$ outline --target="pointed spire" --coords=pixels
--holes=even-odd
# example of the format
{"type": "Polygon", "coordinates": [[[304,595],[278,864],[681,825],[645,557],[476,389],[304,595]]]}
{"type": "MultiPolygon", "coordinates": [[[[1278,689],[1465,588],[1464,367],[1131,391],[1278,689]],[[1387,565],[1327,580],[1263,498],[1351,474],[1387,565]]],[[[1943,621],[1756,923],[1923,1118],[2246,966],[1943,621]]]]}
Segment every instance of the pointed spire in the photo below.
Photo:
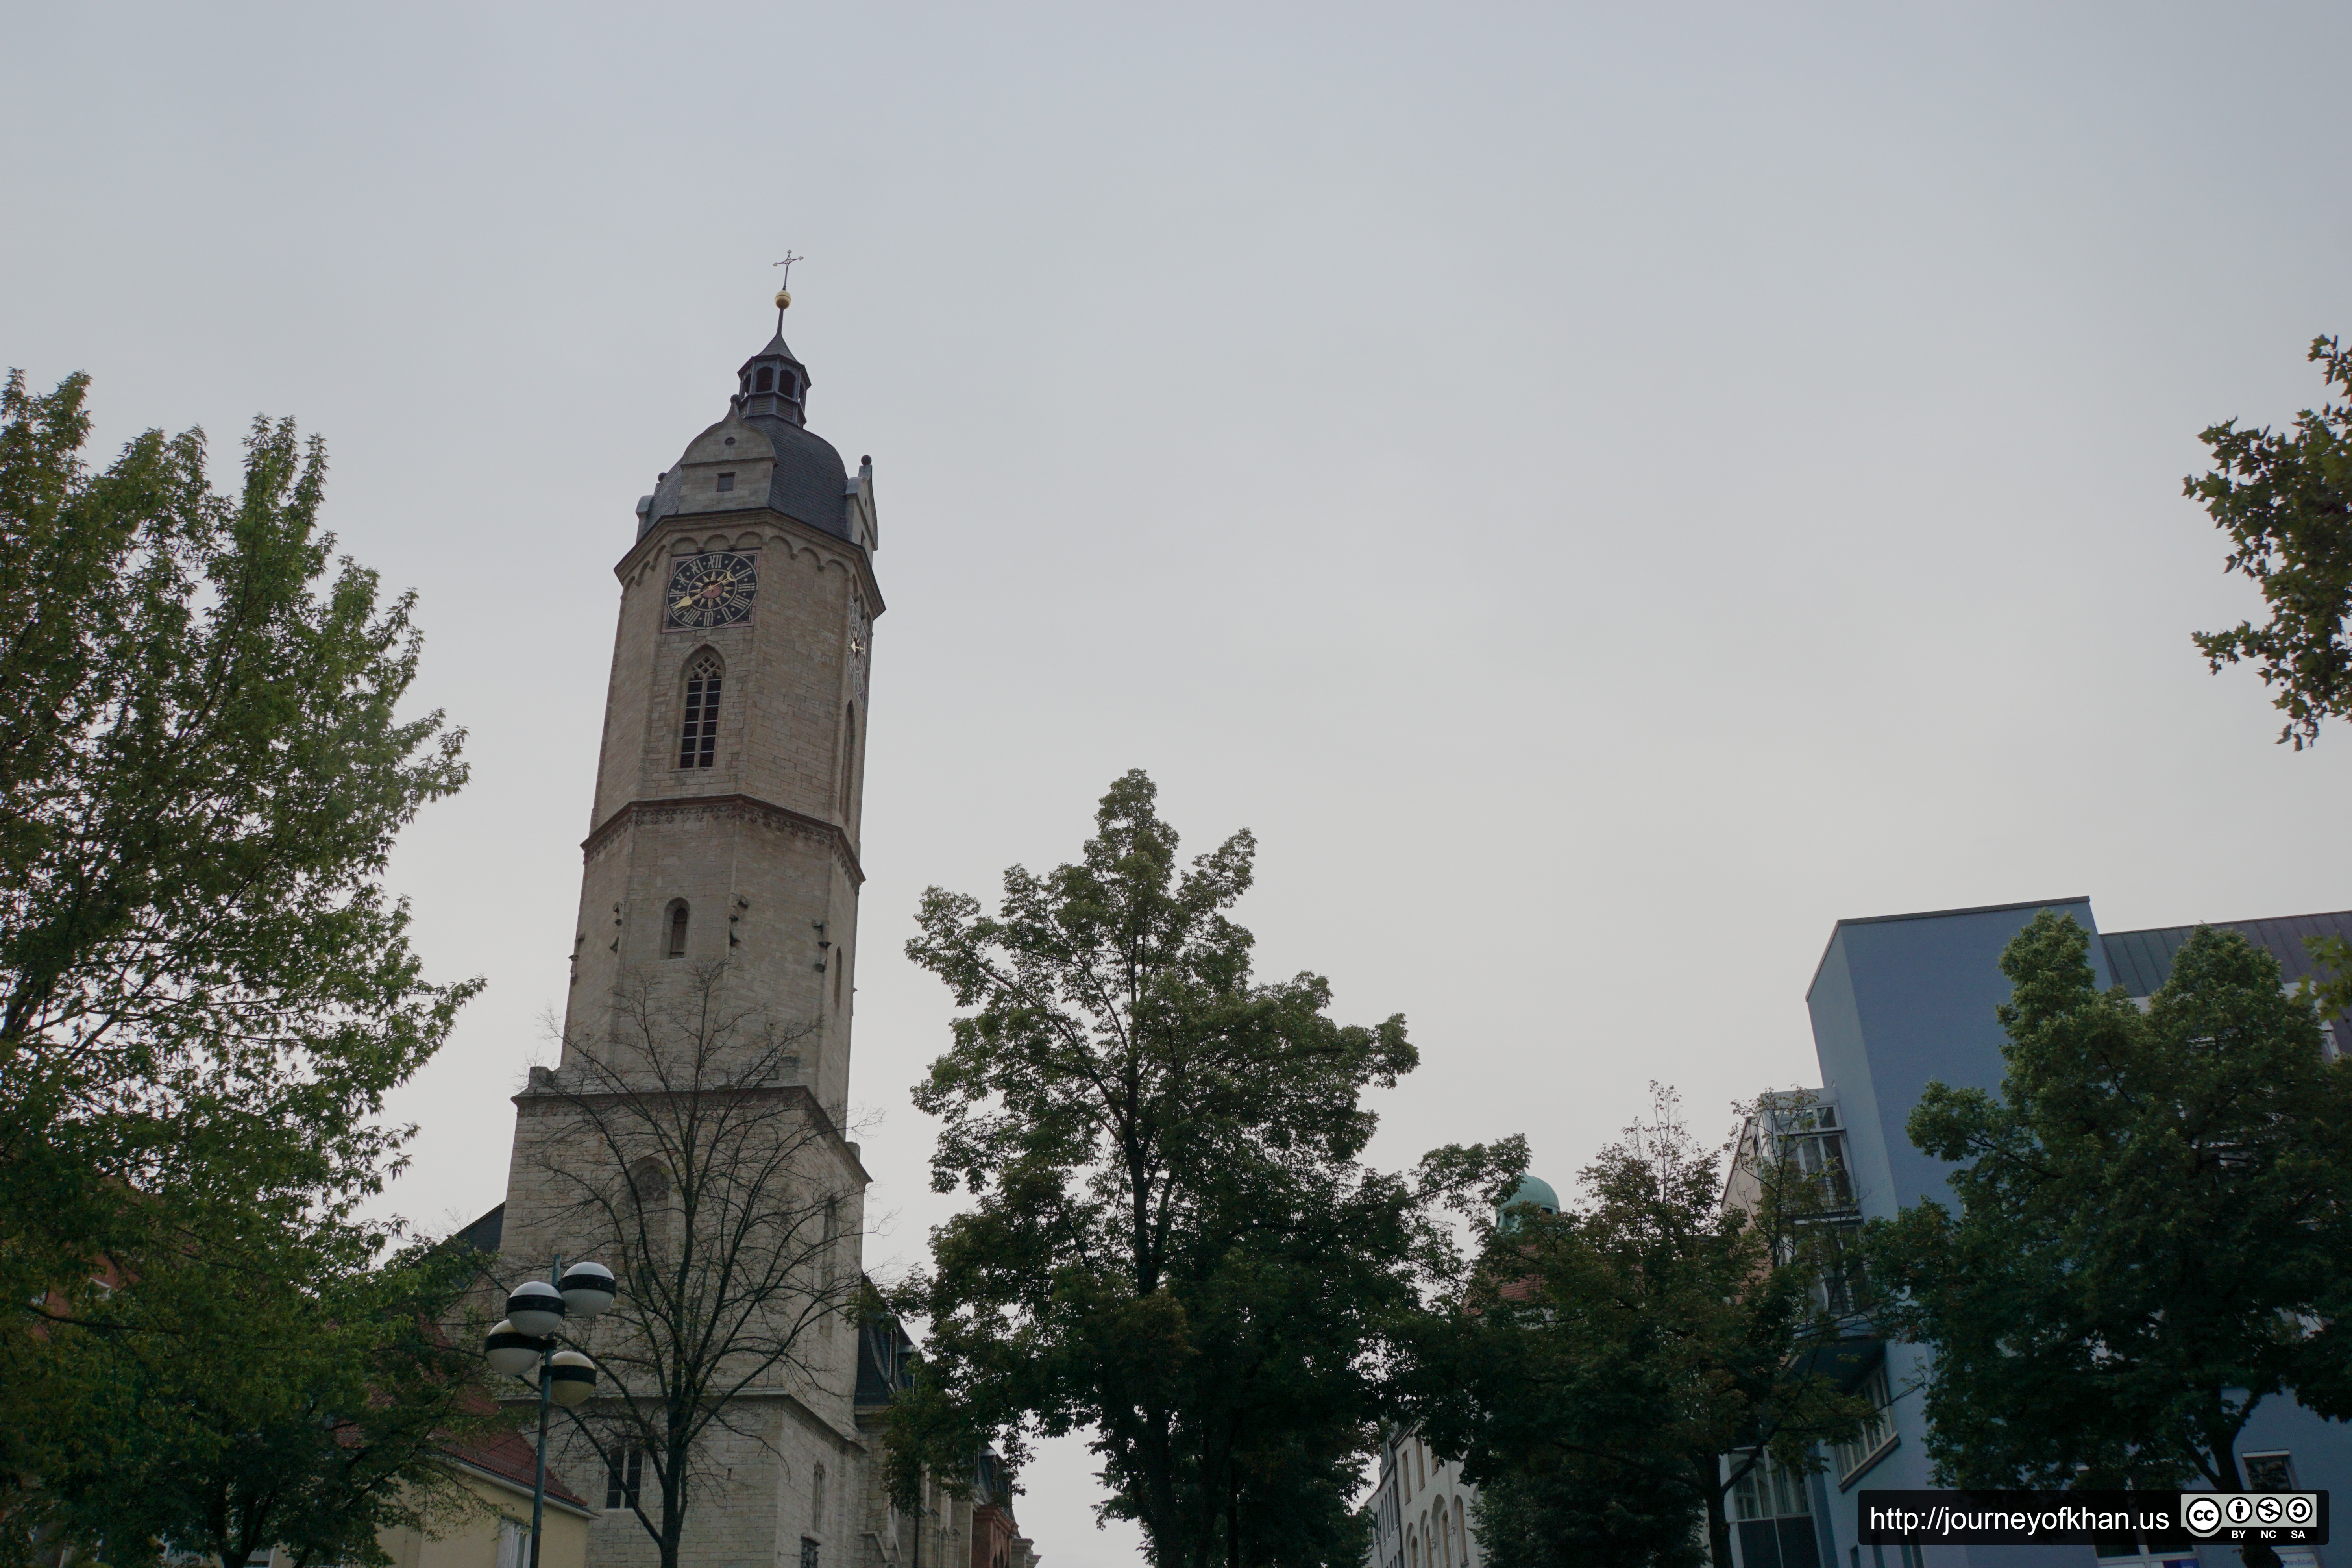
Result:
{"type": "MultiPolygon", "coordinates": [[[[805,426],[804,404],[810,379],[805,367],[792,353],[782,334],[783,313],[792,302],[788,288],[780,288],[773,298],[777,311],[777,328],[769,343],[739,369],[739,391],[732,401],[735,410],[745,418],[776,418],[801,428],[805,426]]],[[[773,265],[784,268],[783,281],[788,287],[790,266],[803,258],[788,251],[785,258],[773,265]]]]}

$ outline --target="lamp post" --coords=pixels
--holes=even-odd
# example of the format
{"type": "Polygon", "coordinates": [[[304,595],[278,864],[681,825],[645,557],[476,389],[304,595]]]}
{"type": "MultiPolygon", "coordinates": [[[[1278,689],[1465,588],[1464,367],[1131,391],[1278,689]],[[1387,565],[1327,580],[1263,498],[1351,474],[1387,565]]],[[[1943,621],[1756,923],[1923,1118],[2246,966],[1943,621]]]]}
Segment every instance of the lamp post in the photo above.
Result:
{"type": "Polygon", "coordinates": [[[528,1279],[508,1296],[505,1318],[488,1334],[484,1358],[493,1369],[529,1382],[537,1373],[539,1418],[529,1568],[539,1568],[546,1483],[548,1431],[551,1403],[574,1409],[593,1396],[596,1375],[593,1362],[578,1351],[555,1349],[556,1339],[567,1318],[592,1319],[613,1306],[617,1290],[611,1270],[594,1262],[578,1262],[567,1272],[559,1255],[549,1277],[554,1283],[528,1279]]]}

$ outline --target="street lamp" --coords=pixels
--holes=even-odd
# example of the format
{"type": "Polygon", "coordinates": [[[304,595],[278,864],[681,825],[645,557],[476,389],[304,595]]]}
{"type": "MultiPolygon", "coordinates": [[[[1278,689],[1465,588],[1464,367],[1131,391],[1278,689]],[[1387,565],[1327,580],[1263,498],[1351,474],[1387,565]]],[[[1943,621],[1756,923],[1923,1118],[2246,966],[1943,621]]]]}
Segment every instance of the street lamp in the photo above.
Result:
{"type": "Polygon", "coordinates": [[[493,1370],[537,1384],[540,1399],[530,1568],[539,1568],[546,1481],[548,1431],[551,1404],[573,1410],[593,1396],[597,1373],[589,1357],[576,1351],[555,1349],[555,1340],[568,1318],[587,1319],[601,1314],[615,1302],[616,1288],[613,1273],[599,1263],[579,1262],[566,1273],[560,1256],[550,1276],[555,1282],[525,1280],[507,1298],[506,1316],[486,1337],[484,1357],[493,1370]]]}

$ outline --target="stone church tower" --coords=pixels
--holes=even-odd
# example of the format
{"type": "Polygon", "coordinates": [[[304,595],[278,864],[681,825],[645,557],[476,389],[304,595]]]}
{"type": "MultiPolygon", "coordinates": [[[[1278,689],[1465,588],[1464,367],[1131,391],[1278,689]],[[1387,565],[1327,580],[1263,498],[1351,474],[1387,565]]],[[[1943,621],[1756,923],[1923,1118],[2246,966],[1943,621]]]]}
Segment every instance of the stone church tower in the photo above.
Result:
{"type": "MultiPolygon", "coordinates": [[[[757,1201],[822,1211],[822,1237],[795,1263],[846,1301],[859,1278],[865,1170],[841,1131],[848,1095],[857,942],[860,810],[874,622],[885,607],[872,562],[879,537],[870,458],[852,472],[803,418],[811,376],[782,339],[778,333],[741,366],[724,416],[695,437],[637,506],[635,537],[617,563],[618,619],[575,935],[562,1061],[534,1069],[521,1095],[506,1204],[468,1230],[476,1245],[499,1253],[500,1283],[543,1277],[553,1256],[602,1258],[618,1272],[656,1274],[678,1248],[676,1225],[636,1250],[625,1218],[599,1243],[579,1199],[592,1186],[625,1192],[646,1237],[653,1211],[675,1194],[582,1131],[613,1087],[606,1063],[627,1057],[631,998],[698,983],[734,1015],[779,1021],[789,1048],[761,1053],[721,1040],[715,1077],[736,1105],[792,1110],[791,1173],[757,1201]]],[[[912,1518],[890,1507],[881,1481],[878,1418],[905,1376],[910,1342],[895,1323],[836,1310],[803,1315],[791,1355],[742,1390],[701,1451],[679,1551],[680,1568],[958,1568],[1026,1563],[993,1463],[982,1458],[976,1496],[960,1501],[934,1485],[912,1518]]],[[[658,1559],[630,1500],[656,1477],[624,1444],[567,1432],[551,1441],[551,1464],[604,1512],[592,1530],[588,1568],[637,1568],[658,1559]]],[[[609,1320],[587,1328],[585,1347],[612,1361],[609,1320]]]]}
{"type": "Polygon", "coordinates": [[[740,369],[728,416],[698,436],[637,507],[637,539],[616,567],[622,595],[579,916],[566,1037],[602,1037],[615,981],[638,965],[726,960],[743,999],[821,1024],[804,1079],[836,1121],[846,1100],[857,907],[859,805],[873,622],[884,607],[872,563],[877,533],[870,458],[851,479],[835,448],[803,425],[809,377],[779,332],[740,369]]]}

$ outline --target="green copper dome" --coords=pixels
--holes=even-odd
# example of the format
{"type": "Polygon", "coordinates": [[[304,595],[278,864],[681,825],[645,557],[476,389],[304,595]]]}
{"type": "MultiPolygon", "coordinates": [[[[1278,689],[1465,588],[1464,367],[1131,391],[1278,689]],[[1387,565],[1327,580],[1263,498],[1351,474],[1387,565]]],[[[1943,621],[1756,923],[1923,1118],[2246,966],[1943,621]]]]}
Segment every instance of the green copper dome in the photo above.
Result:
{"type": "Polygon", "coordinates": [[[1532,1205],[1547,1215],[1558,1215],[1559,1208],[1559,1199],[1553,1188],[1541,1178],[1531,1175],[1525,1177],[1513,1194],[1497,1208],[1498,1223],[1507,1228],[1514,1223],[1507,1211],[1518,1205],[1532,1205]]]}

